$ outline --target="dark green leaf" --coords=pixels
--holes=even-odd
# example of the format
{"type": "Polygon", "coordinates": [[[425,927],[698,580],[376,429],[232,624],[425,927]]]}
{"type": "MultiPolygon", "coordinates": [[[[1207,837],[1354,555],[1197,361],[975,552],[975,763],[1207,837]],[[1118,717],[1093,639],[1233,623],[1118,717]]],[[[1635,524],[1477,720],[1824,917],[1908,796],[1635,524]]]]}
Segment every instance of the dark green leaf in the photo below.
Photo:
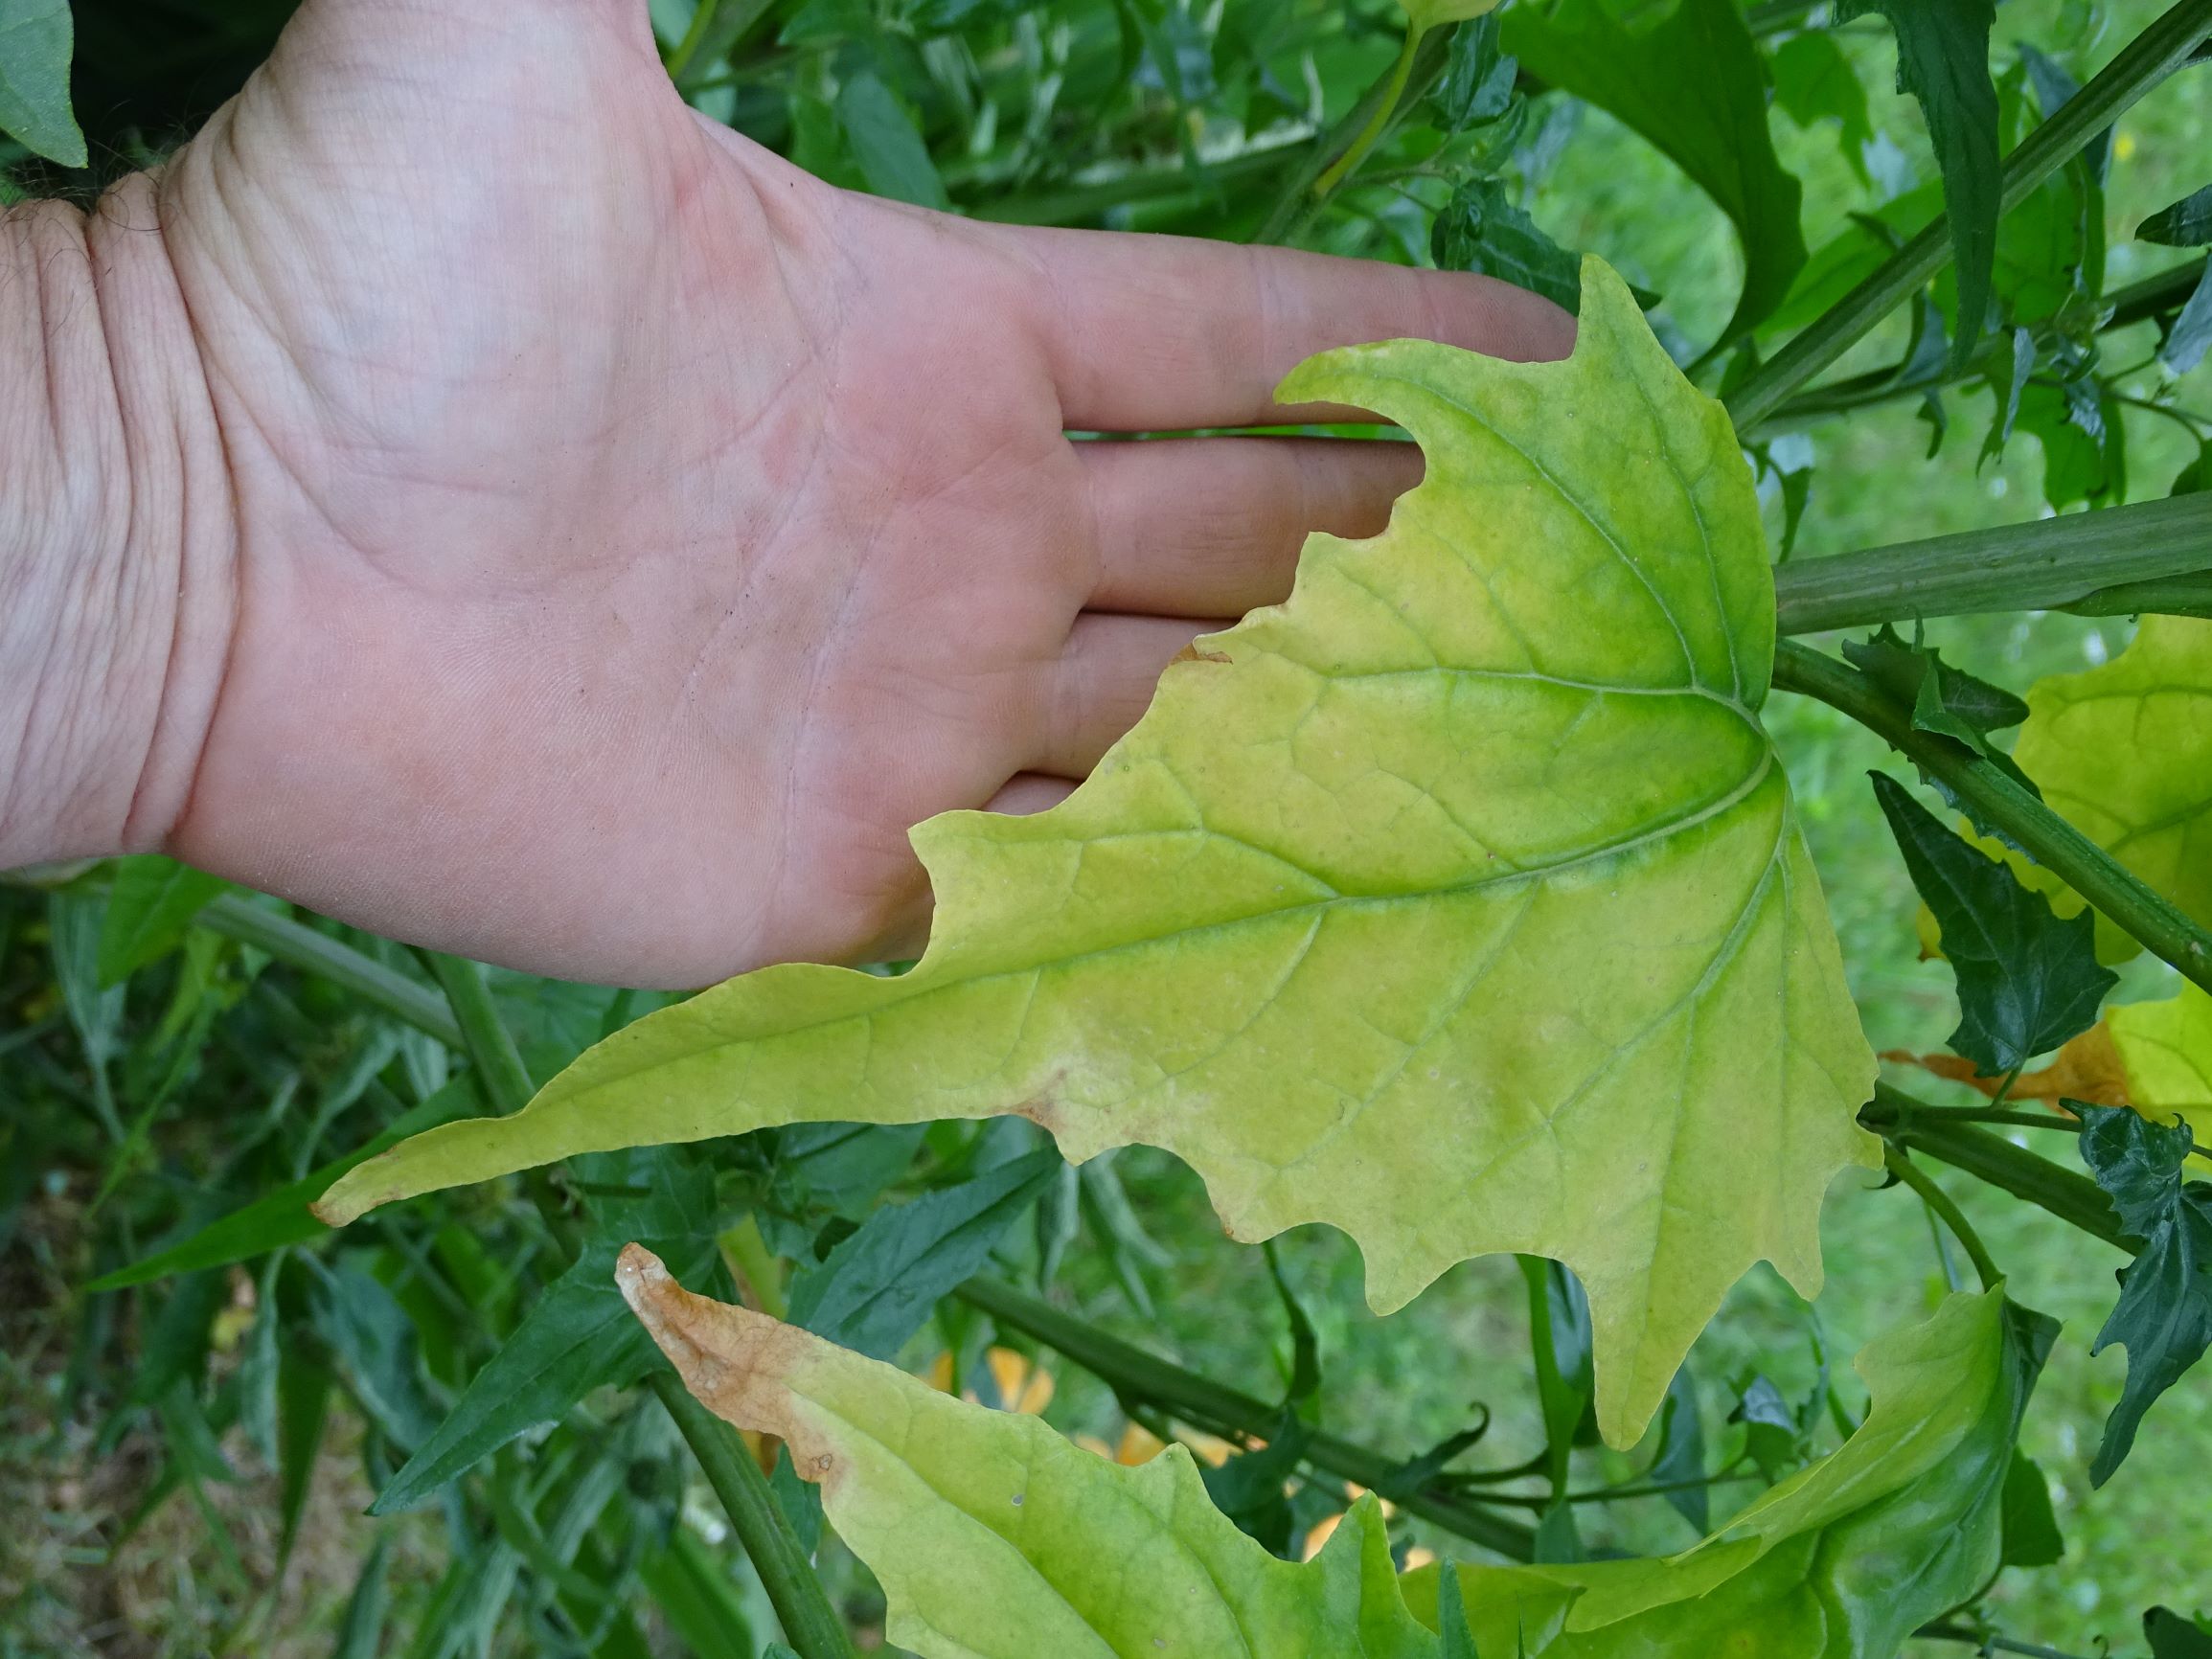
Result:
{"type": "Polygon", "coordinates": [[[756,1648],[743,1601],[722,1564],[679,1522],[672,1533],[667,1550],[647,1557],[640,1564],[639,1576],[673,1634],[686,1646],[693,1659],[754,1659],[756,1648]]]}
{"type": "Polygon", "coordinates": [[[2109,392],[2096,400],[2103,437],[2090,437],[2077,421],[2078,398],[2071,402],[2060,387],[2039,380],[2021,392],[2018,427],[2036,436],[2044,453],[2043,491],[2046,503],[2058,511],[2083,501],[2101,506],[2124,500],[2126,492],[2125,427],[2109,392]]]}
{"type": "Polygon", "coordinates": [[[480,1114],[485,1109],[470,1079],[461,1077],[402,1116],[359,1149],[206,1226],[177,1245],[99,1279],[89,1288],[95,1292],[123,1288],[170,1275],[238,1262],[278,1247],[329,1235],[330,1229],[310,1214],[309,1207],[346,1171],[416,1133],[457,1119],[480,1114]]]}
{"type": "Polygon", "coordinates": [[[2189,247],[2212,244],[2212,185],[2208,185],[2153,215],[2138,225],[2135,235],[2138,239],[2164,245],[2189,247]]]}
{"type": "Polygon", "coordinates": [[[1914,882],[1941,929],[1944,953],[1954,970],[1962,1017],[1949,1043],[1988,1076],[2004,1075],[2094,1025],[2100,1001],[2117,979],[2094,958],[2093,918],[2087,910],[2065,920],[2055,916],[2044,898],[2024,888],[2007,866],[1987,856],[1937,821],[1894,778],[1874,772],[1874,789],[1914,882]]]}
{"type": "Polygon", "coordinates": [[[2021,397],[2034,368],[2037,352],[2033,337],[2026,328],[2013,330],[2010,352],[1999,352],[1993,359],[1987,377],[1996,405],[1991,426],[1980,454],[1980,465],[2000,456],[2012,436],[2018,418],[2021,397]]]}
{"type": "Polygon", "coordinates": [[[1512,102],[1518,61],[1499,49],[1497,17],[1494,11],[1460,25],[1453,36],[1447,66],[1432,96],[1441,125],[1448,132],[1458,132],[1498,119],[1512,102]]]}
{"type": "Polygon", "coordinates": [[[936,1301],[979,1269],[1010,1223],[1058,1179],[1063,1163],[1049,1148],[998,1167],[969,1181],[877,1213],[839,1244],[819,1266],[803,1271],[792,1287],[788,1318],[793,1323],[875,1358],[890,1359],[927,1318],[936,1301]]]}
{"type": "Polygon", "coordinates": [[[890,87],[873,71],[863,69],[845,80],[834,101],[837,117],[869,190],[876,194],[944,211],[951,204],[921,131],[890,87]]]}
{"type": "MultiPolygon", "coordinates": [[[[1707,1473],[1700,1408],[1695,1380],[1687,1364],[1682,1365],[1672,1381],[1660,1416],[1660,1447],[1648,1474],[1652,1484],[1666,1486],[1703,1481],[1707,1473]]],[[[1665,1493],[1666,1500],[1701,1536],[1710,1530],[1709,1487],[1686,1484],[1665,1493]]]]}
{"type": "Polygon", "coordinates": [[[1503,186],[1494,179],[1477,178],[1462,184],[1435,219],[1431,233],[1431,254],[1440,268],[1487,274],[1548,298],[1572,312],[1580,307],[1580,260],[1561,247],[1514,203],[1503,186]]]}
{"type": "Polygon", "coordinates": [[[1516,7],[1503,17],[1502,43],[1537,77],[1611,113],[1667,155],[1722,208],[1737,228],[1745,255],[1745,287],[1721,340],[1731,343],[1775,310],[1807,259],[1800,225],[1801,186],[1777,160],[1768,128],[1765,71],[1740,8],[1731,0],[1681,0],[1670,7],[1633,7],[1621,0],[1553,0],[1550,5],[1516,7]]]}
{"type": "MultiPolygon", "coordinates": [[[[2020,57],[2028,72],[2043,120],[2048,121],[2081,90],[2079,81],[2062,64],[2024,41],[2018,48],[2020,57]]],[[[2113,143],[2113,130],[2109,126],[2093,137],[2081,152],[2080,160],[2087,165],[2092,179],[2101,187],[2109,177],[2113,143]]]]}
{"type": "Polygon", "coordinates": [[[384,1650],[384,1631],[387,1602],[386,1579],[390,1543],[389,1529],[379,1528],[341,1617],[331,1659],[376,1659],[384,1650]]]}
{"type": "Polygon", "coordinates": [[[383,1514],[410,1508],[526,1430],[561,1418],[596,1387],[630,1383],[655,1364],[656,1350],[623,1300],[614,1280],[614,1261],[622,1244],[602,1239],[588,1245],[572,1267],[545,1290],[495,1354],[476,1373],[457,1404],[377,1495],[372,1513],[383,1514]]]}
{"type": "Polygon", "coordinates": [[[1524,1255],[1518,1258],[1528,1293],[1533,1355],[1546,1437],[1547,1459],[1554,1491],[1564,1490],[1571,1449],[1581,1436],[1594,1393],[1594,1367],[1590,1315],[1585,1291],[1571,1271],[1554,1261],[1524,1255]]]}
{"type": "Polygon", "coordinates": [[[2001,1529],[2001,1558],[2007,1566],[2037,1567],[2054,1564],[2064,1555],[2064,1541],[2057,1523],[2045,1474],[2035,1461],[2016,1448],[2002,1493],[2001,1529]]]}
{"type": "Polygon", "coordinates": [[[2212,1659],[2212,1628],[2202,1622],[2190,1620],[2162,1605],[2145,1612],[2143,1624],[2153,1659],[2212,1659]]]}
{"type": "Polygon", "coordinates": [[[1534,1540],[1533,1558],[1537,1563],[1574,1563],[1587,1558],[1576,1526],[1575,1506],[1558,1501],[1540,1516],[1534,1540]]]}
{"type": "Polygon", "coordinates": [[[163,856],[148,854],[123,857],[114,862],[115,878],[101,934],[98,951],[98,974],[103,987],[119,984],[136,969],[163,957],[181,943],[200,910],[228,888],[229,883],[163,856]]]}
{"type": "Polygon", "coordinates": [[[2178,376],[2193,371],[2212,347],[2212,262],[2207,267],[2170,328],[2159,349],[2159,360],[2169,373],[2178,376]]]}
{"type": "Polygon", "coordinates": [[[0,0],[0,132],[13,137],[30,149],[66,167],[83,168],[88,160],[84,138],[72,114],[70,103],[70,71],[75,31],[69,0],[0,0]]]}
{"type": "Polygon", "coordinates": [[[357,1267],[326,1268],[308,1257],[317,1275],[308,1298],[311,1322],[335,1357],[362,1413],[399,1447],[410,1449],[428,1441],[440,1419],[423,1376],[417,1329],[404,1309],[381,1283],[357,1267]]]}
{"type": "Polygon", "coordinates": [[[1445,1561],[1439,1573],[1437,1608],[1441,1647],[1440,1659],[1479,1659],[1473,1636],[1467,1620],[1456,1562],[1445,1561]]]}
{"type": "Polygon", "coordinates": [[[1754,1375],[1741,1387],[1738,1402],[1727,1420],[1745,1425],[1746,1433],[1745,1448],[1770,1484],[1802,1462],[1801,1443],[1803,1436],[1798,1419],[1777,1386],[1763,1375],[1754,1375]]]}
{"type": "Polygon", "coordinates": [[[279,1362],[277,1440],[280,1479],[280,1534],[274,1577],[280,1583],[297,1539],[327,1428],[333,1379],[328,1365],[305,1344],[291,1343],[283,1348],[279,1362]]]}
{"type": "Polygon", "coordinates": [[[1990,755],[1989,734],[2021,724],[2028,716],[2028,705],[2018,696],[1944,662],[1939,651],[1905,642],[1889,625],[1885,625],[1866,642],[1845,642],[1842,650],[1847,659],[1900,701],[1913,708],[1915,727],[1950,737],[1986,757],[1990,755]]]}
{"type": "Polygon", "coordinates": [[[1789,38],[1773,53],[1771,64],[1776,102],[1800,128],[1809,128],[1825,118],[1838,121],[1840,150],[1856,173],[1866,176],[1862,147],[1874,137],[1864,87],[1834,34],[1822,30],[1811,30],[1789,38]]]}
{"type": "Polygon", "coordinates": [[[2100,1187],[2110,1196],[2125,1230],[2143,1244],[2134,1261],[2121,1270],[2121,1294],[2091,1349],[2094,1354],[2116,1343],[2128,1349],[2127,1376],[2121,1398],[2109,1417],[2091,1469],[2092,1484],[2102,1486],[2127,1456],[2147,1408],[2189,1370],[2212,1343],[2212,1184],[2181,1179],[2193,1139],[2189,1125],[2154,1124],[2132,1109],[2075,1104],[2086,1124],[2079,1140],[2082,1157],[2100,1187]]]}
{"type": "Polygon", "coordinates": [[[770,1489],[805,1554],[811,1557],[817,1549],[824,1523],[824,1515],[820,1486],[800,1478],[791,1461],[787,1446],[779,1446],[776,1463],[769,1481],[770,1489]]]}
{"type": "Polygon", "coordinates": [[[1999,212],[2000,178],[1997,95],[1988,64],[1995,0],[1846,0],[1837,9],[1838,21],[1878,10],[1888,20],[1899,44],[1899,87],[1918,101],[1934,145],[1953,247],[1959,303],[1951,354],[1953,367],[1963,367],[1978,342],[1989,307],[1999,212]]]}

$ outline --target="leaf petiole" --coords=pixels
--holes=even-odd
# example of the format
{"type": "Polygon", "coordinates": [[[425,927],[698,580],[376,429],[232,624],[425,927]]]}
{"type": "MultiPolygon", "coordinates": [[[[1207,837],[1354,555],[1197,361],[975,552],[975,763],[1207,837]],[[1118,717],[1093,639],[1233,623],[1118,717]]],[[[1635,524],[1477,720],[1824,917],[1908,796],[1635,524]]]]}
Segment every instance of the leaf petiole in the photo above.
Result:
{"type": "Polygon", "coordinates": [[[1908,1155],[1893,1144],[1884,1147],[1884,1164],[1890,1173],[1919,1195],[1930,1211],[1938,1216],[1965,1249],[1985,1290],[1994,1290],[2005,1278],[1956,1204],[1932,1177],[1913,1164],[1908,1155]]]}

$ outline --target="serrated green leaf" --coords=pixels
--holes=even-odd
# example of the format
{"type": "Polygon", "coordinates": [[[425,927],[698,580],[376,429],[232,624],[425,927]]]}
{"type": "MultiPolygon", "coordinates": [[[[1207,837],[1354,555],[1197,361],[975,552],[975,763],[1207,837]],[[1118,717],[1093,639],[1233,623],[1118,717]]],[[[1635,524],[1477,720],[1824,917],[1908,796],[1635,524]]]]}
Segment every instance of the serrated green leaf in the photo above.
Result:
{"type": "Polygon", "coordinates": [[[1959,308],[1950,359],[1954,368],[1963,368],[1978,342],[1989,307],[1999,218],[2000,170],[1997,95],[1989,65],[1990,37],[1995,18],[1995,0],[1845,0],[1837,9],[1838,21],[1878,10],[1890,23],[1899,47],[1899,86],[1918,101],[1935,148],[1953,250],[1959,308]]]}
{"type": "Polygon", "coordinates": [[[1544,296],[1571,312],[1579,310],[1581,296],[1580,261],[1558,244],[1519,208],[1497,179],[1476,178],[1463,183],[1434,219],[1431,232],[1431,253],[1439,268],[1489,275],[1544,296]]]}
{"type": "Polygon", "coordinates": [[[1872,773],[1876,795],[1903,853],[1912,879],[1942,929],[1943,948],[1955,973],[1962,1019],[1948,1043],[1988,1076],[2002,1076],[2095,1024],[2103,996],[2118,981],[2096,961],[2093,927],[2086,914],[2061,920],[2042,897],[2022,886],[2005,865],[1991,860],[1927,812],[1894,778],[1872,773]]]}
{"type": "Polygon", "coordinates": [[[2212,243],[2212,185],[2208,185],[2151,216],[2138,225],[2135,234],[2137,239],[2164,245],[2189,247],[2212,243]]]}
{"type": "Polygon", "coordinates": [[[125,856],[114,861],[115,878],[102,928],[97,960],[102,986],[118,985],[132,972],[171,952],[181,943],[200,910],[228,888],[227,882],[160,855],[125,856]]]}
{"type": "Polygon", "coordinates": [[[1720,337],[1724,344],[1748,331],[1779,307],[1808,257],[1800,227],[1801,186],[1777,159],[1767,125],[1766,73],[1740,9],[1730,0],[1676,0],[1674,5],[1637,6],[1623,0],[1552,0],[1548,5],[1521,5],[1503,14],[1503,43],[1536,78],[1604,108],[1651,142],[1715,201],[1737,228],[1745,253],[1745,276],[1738,306],[1720,337]]]}
{"type": "MultiPolygon", "coordinates": [[[[1148,1654],[1201,1659],[1233,1652],[1267,1659],[1357,1652],[1371,1659],[1441,1659],[1438,1569],[1396,1577],[1376,1500],[1363,1497],[1311,1563],[1275,1560],[1205,1502],[1193,1460],[1179,1445],[1132,1469],[1078,1449],[1034,1417],[985,1410],[759,1314],[689,1296],[640,1251],[624,1258],[624,1291],[700,1398],[733,1423],[781,1436],[822,1485],[830,1520],[882,1584],[889,1602],[887,1639],[928,1659],[1148,1654]]],[[[1836,1453],[1766,1494],[1721,1533],[1676,1557],[1523,1568],[1458,1567],[1467,1635],[1478,1652],[1598,1659],[1654,1654],[1758,1653],[1761,1659],[1827,1659],[1834,1631],[1850,1631],[1855,1654],[1894,1653],[1916,1625],[1970,1598],[1998,1566],[2002,1495],[2018,1419],[2055,1327],[1991,1293],[1952,1296],[1925,1323],[1877,1341],[1859,1358],[1875,1400],[1865,1425],[1836,1453]]]]}
{"type": "Polygon", "coordinates": [[[1461,27],[1452,37],[1449,56],[1431,99],[1445,131],[1455,133],[1494,121],[1505,113],[1512,102],[1518,65],[1517,60],[1500,51],[1497,18],[1487,14],[1461,27]]]}
{"type": "Polygon", "coordinates": [[[85,141],[70,107],[70,67],[74,44],[74,24],[69,0],[0,0],[0,133],[9,134],[34,152],[66,167],[84,168],[88,159],[85,141]]]}
{"type": "Polygon", "coordinates": [[[2036,1461],[2016,1449],[2002,1492],[2001,1549],[2004,1565],[2037,1568],[2056,1563],[2064,1556],[2064,1540],[2057,1522],[2046,1476],[2036,1461]]]}
{"type": "Polygon", "coordinates": [[[790,1288],[789,1321],[872,1358],[890,1359],[928,1317],[937,1301],[982,1267],[993,1246],[1017,1216],[1032,1206],[1064,1168],[1058,1154],[1047,1148],[990,1170],[971,1180],[876,1213],[817,1265],[803,1272],[790,1288]]]}
{"type": "Polygon", "coordinates": [[[1593,1307],[1600,1425],[1615,1444],[1632,1443],[1726,1286],[1762,1256],[1807,1292],[1817,1286],[1819,1198],[1838,1168],[1872,1162],[1875,1143],[1855,1122],[1875,1075],[1785,780],[1758,714],[1771,676],[1773,593],[1748,469],[1722,411],[1680,377],[1615,274],[1589,260],[1575,356],[1525,366],[1409,341],[1330,352],[1295,373],[1283,395],[1370,407],[1408,426],[1429,470],[1372,542],[1311,538],[1292,599],[1206,641],[1166,674],[1152,709],[1066,804],[1029,818],[953,812],[913,832],[939,901],[928,955],[895,979],[812,966],[766,968],[644,1019],[600,1045],[515,1117],[445,1127],[353,1172],[324,1202],[341,1219],[384,1201],[612,1145],[701,1138],[793,1120],[1023,1115],[1048,1126],[1074,1162],[1129,1141],[1165,1147],[1197,1170],[1238,1238],[1328,1220],[1362,1243],[1374,1307],[1395,1309],[1456,1260],[1503,1249],[1544,1255],[1575,1269],[1593,1307]]]}
{"type": "Polygon", "coordinates": [[[2144,1246],[2133,1261],[2121,1270],[2121,1296],[2091,1348],[2094,1354],[2115,1344],[2127,1348],[2128,1367],[2122,1397],[2110,1415],[2090,1472],[2092,1485],[2102,1486],[2128,1455],[2148,1406],[2181,1378],[2212,1344],[2212,1185],[2181,1178],[2193,1140],[2188,1124],[2155,1125],[2130,1108],[2077,1104],[2085,1125],[2079,1139],[2082,1157],[2099,1185],[2111,1198],[2125,1229],[2144,1246]]]}
{"type": "MultiPolygon", "coordinates": [[[[1913,728],[1946,737],[1991,762],[2033,795],[2039,791],[2007,752],[1993,741],[1990,734],[2019,724],[2027,716],[2027,704],[2018,697],[1943,661],[1939,651],[1907,643],[1886,624],[1865,642],[1845,641],[1840,648],[1847,659],[1893,697],[1910,708],[1913,728]]],[[[1973,803],[1957,795],[1946,783],[1924,772],[1922,776],[1956,809],[1967,812],[1976,830],[2018,849],[2002,823],[1984,816],[1973,803]]]]}
{"type": "Polygon", "coordinates": [[[2030,714],[2015,747],[2015,759],[2041,785],[2047,803],[2138,876],[2200,921],[2212,922],[2212,620],[2150,615],[2143,617],[2133,643],[2112,661],[2085,672],[2045,678],[2029,690],[2030,714]]]}

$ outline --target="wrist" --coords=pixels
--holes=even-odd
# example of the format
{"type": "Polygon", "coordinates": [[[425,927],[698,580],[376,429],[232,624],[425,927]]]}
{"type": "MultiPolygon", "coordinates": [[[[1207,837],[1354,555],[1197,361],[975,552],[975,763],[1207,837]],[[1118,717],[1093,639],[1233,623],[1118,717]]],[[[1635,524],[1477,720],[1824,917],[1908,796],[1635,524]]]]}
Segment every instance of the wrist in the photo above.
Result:
{"type": "Polygon", "coordinates": [[[0,216],[0,867],[158,848],[184,808],[220,681],[234,613],[235,522],[220,442],[187,309],[171,272],[154,181],[141,175],[116,188],[90,217],[57,203],[34,204],[0,216]]]}

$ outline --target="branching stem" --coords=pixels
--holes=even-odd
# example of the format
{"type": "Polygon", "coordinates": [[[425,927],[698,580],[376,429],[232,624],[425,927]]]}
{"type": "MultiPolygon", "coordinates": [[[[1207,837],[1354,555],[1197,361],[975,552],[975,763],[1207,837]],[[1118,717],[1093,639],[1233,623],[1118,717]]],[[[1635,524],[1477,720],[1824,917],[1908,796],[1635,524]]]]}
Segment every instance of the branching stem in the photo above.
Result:
{"type": "MultiPolygon", "coordinates": [[[[2124,49],[2076,95],[2033,131],[2007,157],[2002,172],[1998,207],[2000,216],[2018,206],[2101,130],[2185,61],[2212,29],[2212,0],[2179,0],[2124,49]]],[[[1948,222],[1939,217],[1763,365],[1725,401],[1739,432],[1749,431],[1813,377],[1836,361],[1886,315],[1933,278],[1952,257],[1948,222]]]]}
{"type": "Polygon", "coordinates": [[[1950,739],[1914,728],[1908,712],[1855,669],[1789,639],[1777,646],[1773,685],[1820,699],[1868,727],[1971,806],[1984,821],[2000,825],[2021,848],[2132,937],[2199,986],[2212,991],[2212,935],[2163,897],[2139,880],[2036,796],[1990,761],[1950,739]]]}

